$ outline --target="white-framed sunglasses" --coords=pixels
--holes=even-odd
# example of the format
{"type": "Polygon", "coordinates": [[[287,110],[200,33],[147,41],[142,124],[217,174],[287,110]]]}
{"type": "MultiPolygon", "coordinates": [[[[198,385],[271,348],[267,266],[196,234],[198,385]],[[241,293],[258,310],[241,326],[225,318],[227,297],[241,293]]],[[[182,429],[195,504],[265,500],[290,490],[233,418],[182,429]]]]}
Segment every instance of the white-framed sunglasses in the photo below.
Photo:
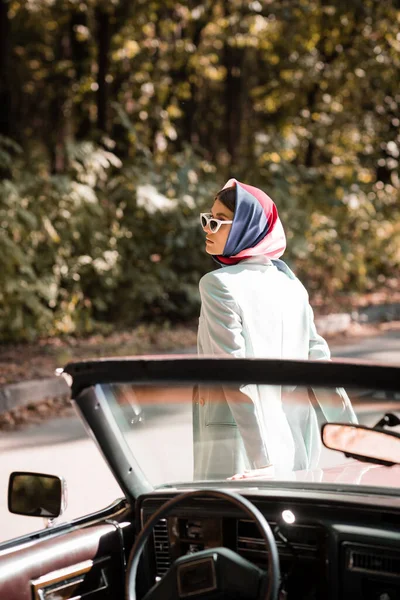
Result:
{"type": "Polygon", "coordinates": [[[204,230],[208,226],[211,232],[214,233],[218,232],[222,224],[231,224],[234,222],[231,220],[221,220],[213,217],[211,213],[200,213],[200,221],[204,230]]]}

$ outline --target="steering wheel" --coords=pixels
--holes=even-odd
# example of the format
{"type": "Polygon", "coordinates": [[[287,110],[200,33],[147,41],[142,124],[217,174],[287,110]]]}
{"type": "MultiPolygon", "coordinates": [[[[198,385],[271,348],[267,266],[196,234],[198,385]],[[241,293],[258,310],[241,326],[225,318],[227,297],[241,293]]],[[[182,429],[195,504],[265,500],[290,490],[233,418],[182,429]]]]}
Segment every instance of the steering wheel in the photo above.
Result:
{"type": "MultiPolygon", "coordinates": [[[[259,587],[257,600],[277,600],[280,586],[280,572],[279,557],[275,538],[267,521],[258,509],[247,499],[235,493],[210,489],[206,490],[198,490],[181,494],[164,503],[150,518],[140,532],[130,553],[127,569],[126,588],[126,600],[136,600],[136,584],[139,561],[146,543],[156,523],[167,516],[173,508],[194,498],[212,498],[227,501],[243,512],[254,521],[264,541],[267,552],[267,585],[259,587]]],[[[220,562],[227,553],[232,557],[249,565],[254,569],[261,571],[234,552],[224,548],[213,548],[207,551],[211,557],[197,562],[197,563],[209,561],[219,558],[220,562]]],[[[151,600],[158,595],[152,593],[170,573],[172,569],[176,567],[177,563],[182,562],[176,569],[179,576],[179,569],[185,566],[183,561],[196,563],[196,557],[202,553],[197,553],[186,557],[182,557],[176,560],[160,582],[153,587],[145,596],[145,600],[151,600]]],[[[208,582],[214,565],[211,565],[210,571],[202,574],[208,582]]],[[[181,593],[177,596],[193,595],[197,594],[193,591],[189,593],[181,593]]],[[[186,578],[192,581],[196,578],[189,572],[186,578]]],[[[199,594],[207,589],[198,590],[199,594]]]]}

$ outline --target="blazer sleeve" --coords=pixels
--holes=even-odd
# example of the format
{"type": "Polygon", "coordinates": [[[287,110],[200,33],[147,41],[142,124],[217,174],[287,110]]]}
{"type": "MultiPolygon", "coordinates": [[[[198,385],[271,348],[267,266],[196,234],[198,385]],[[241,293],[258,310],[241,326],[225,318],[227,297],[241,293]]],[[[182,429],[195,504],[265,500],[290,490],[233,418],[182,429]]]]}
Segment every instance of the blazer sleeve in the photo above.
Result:
{"type": "Polygon", "coordinates": [[[223,354],[240,358],[245,357],[245,345],[242,330],[242,321],[239,309],[234,299],[229,291],[220,279],[211,272],[204,276],[200,281],[199,287],[201,299],[201,315],[203,335],[202,349],[205,353],[218,355],[223,354]]]}
{"type": "MultiPolygon", "coordinates": [[[[232,356],[238,358],[245,357],[245,344],[242,331],[242,321],[240,311],[233,297],[220,278],[213,273],[209,273],[201,279],[199,287],[202,303],[201,314],[204,345],[207,354],[232,356]]],[[[266,442],[266,437],[256,403],[249,395],[243,393],[237,388],[230,388],[224,387],[224,394],[242,438],[248,458],[253,468],[261,468],[270,464],[266,442]]]]}
{"type": "Polygon", "coordinates": [[[314,320],[314,316],[313,311],[309,304],[309,360],[330,360],[331,356],[328,344],[323,337],[318,334],[316,328],[314,320]]]}

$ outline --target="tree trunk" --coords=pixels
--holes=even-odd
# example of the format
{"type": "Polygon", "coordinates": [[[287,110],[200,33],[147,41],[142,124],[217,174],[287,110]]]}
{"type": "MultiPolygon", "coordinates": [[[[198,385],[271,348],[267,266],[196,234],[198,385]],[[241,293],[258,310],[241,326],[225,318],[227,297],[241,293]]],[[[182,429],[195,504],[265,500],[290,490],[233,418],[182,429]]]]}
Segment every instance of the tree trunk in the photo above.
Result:
{"type": "MultiPolygon", "coordinates": [[[[79,10],[75,10],[71,16],[69,27],[69,31],[71,51],[75,74],[75,84],[80,85],[82,79],[89,73],[90,65],[89,61],[90,53],[88,40],[80,41],[76,29],[79,26],[88,27],[88,17],[86,11],[79,10]]],[[[74,116],[75,134],[77,139],[81,140],[89,137],[91,126],[88,103],[85,99],[80,104],[78,110],[74,116]]]]}
{"type": "MultiPolygon", "coordinates": [[[[63,174],[67,168],[66,143],[71,124],[71,107],[70,94],[71,82],[68,70],[64,68],[61,72],[54,71],[50,79],[52,90],[52,99],[50,103],[49,123],[50,125],[49,137],[51,162],[51,172],[54,174],[63,174]]],[[[68,22],[65,27],[61,28],[60,35],[56,49],[56,59],[53,64],[68,62],[71,58],[71,41],[68,29],[68,22]]]]}
{"type": "MultiPolygon", "coordinates": [[[[199,141],[198,131],[195,130],[195,117],[197,105],[197,100],[196,95],[197,89],[192,80],[193,68],[186,67],[186,81],[190,82],[190,97],[184,104],[183,132],[184,130],[183,139],[190,144],[197,144],[199,141]]],[[[210,12],[209,9],[205,12],[205,19],[197,21],[192,37],[192,41],[197,50],[201,41],[202,33],[208,22],[210,17],[210,12]]]]}
{"type": "Polygon", "coordinates": [[[108,72],[109,64],[110,36],[111,37],[110,17],[109,13],[100,8],[96,10],[97,33],[98,55],[98,71],[97,82],[98,86],[97,95],[97,123],[98,129],[102,132],[107,132],[108,88],[106,77],[108,72]]]}
{"type": "MultiPolygon", "coordinates": [[[[241,142],[242,106],[242,79],[241,66],[243,57],[243,53],[240,49],[230,46],[225,40],[224,53],[224,65],[226,69],[225,95],[225,147],[230,157],[230,163],[232,167],[236,164],[241,142]]],[[[229,2],[225,0],[225,16],[229,17],[229,2]]]]}
{"type": "Polygon", "coordinates": [[[12,132],[11,107],[11,87],[10,74],[11,36],[11,27],[8,12],[9,1],[5,0],[0,0],[0,108],[0,135],[7,136],[11,136],[12,132]]]}

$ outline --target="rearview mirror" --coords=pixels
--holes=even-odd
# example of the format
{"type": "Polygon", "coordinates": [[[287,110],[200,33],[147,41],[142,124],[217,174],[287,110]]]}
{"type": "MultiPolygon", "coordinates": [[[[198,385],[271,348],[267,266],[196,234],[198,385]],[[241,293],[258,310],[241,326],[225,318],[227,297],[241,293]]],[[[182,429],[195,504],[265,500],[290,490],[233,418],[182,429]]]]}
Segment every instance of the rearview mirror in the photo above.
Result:
{"type": "Polygon", "coordinates": [[[60,516],[65,509],[66,505],[66,487],[65,482],[62,478],[52,475],[27,472],[14,472],[10,474],[8,493],[8,508],[11,513],[28,516],[35,516],[53,519],[60,516]]]}
{"type": "Polygon", "coordinates": [[[382,429],[374,429],[364,426],[348,424],[331,423],[327,423],[322,426],[322,439],[323,443],[327,448],[343,452],[346,456],[358,459],[362,461],[369,462],[391,466],[395,464],[400,464],[400,434],[382,429]]]}

